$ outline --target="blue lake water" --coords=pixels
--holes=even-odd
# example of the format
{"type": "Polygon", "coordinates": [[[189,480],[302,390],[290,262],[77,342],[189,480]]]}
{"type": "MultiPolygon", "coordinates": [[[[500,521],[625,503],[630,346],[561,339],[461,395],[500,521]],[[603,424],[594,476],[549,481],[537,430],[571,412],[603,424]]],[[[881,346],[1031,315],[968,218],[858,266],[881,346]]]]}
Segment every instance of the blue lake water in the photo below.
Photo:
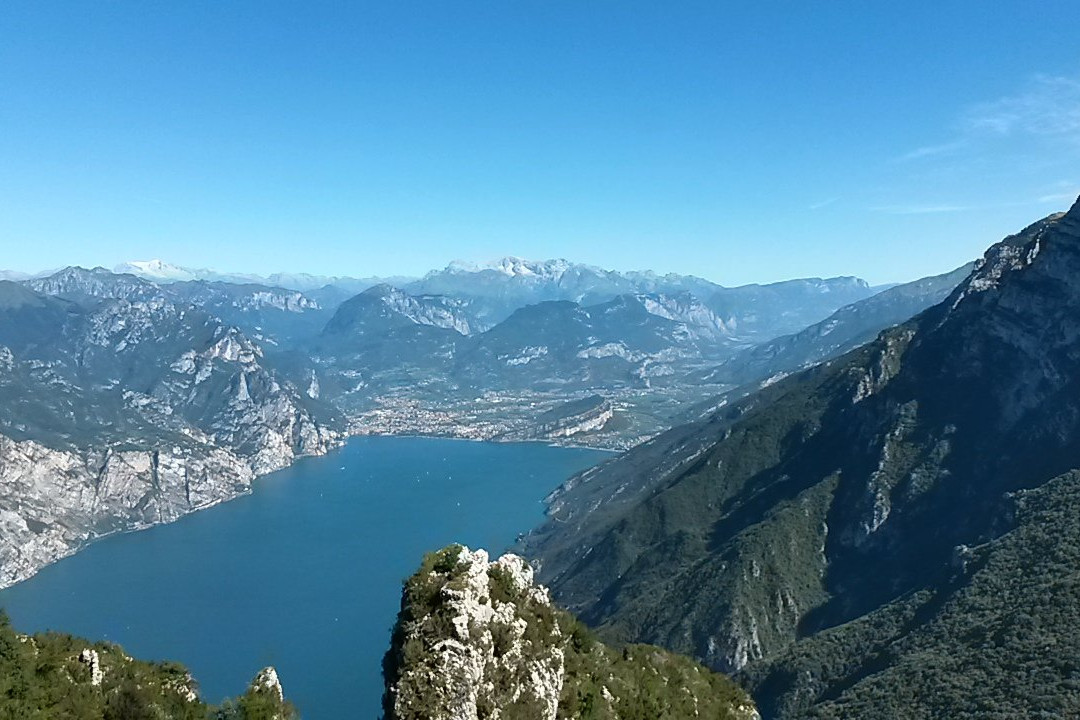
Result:
{"type": "Polygon", "coordinates": [[[297,704],[305,720],[379,717],[382,688],[381,661],[399,605],[401,581],[415,570],[424,552],[457,542],[499,553],[543,518],[542,498],[567,477],[608,457],[604,452],[530,444],[495,444],[419,438],[359,437],[329,456],[303,459],[291,467],[258,480],[252,494],[146,531],[106,538],[0,594],[0,604],[23,633],[52,629],[121,644],[129,654],[146,659],[171,659],[187,664],[200,684],[203,697],[213,702],[242,692],[260,667],[275,665],[287,695],[297,704]]]}

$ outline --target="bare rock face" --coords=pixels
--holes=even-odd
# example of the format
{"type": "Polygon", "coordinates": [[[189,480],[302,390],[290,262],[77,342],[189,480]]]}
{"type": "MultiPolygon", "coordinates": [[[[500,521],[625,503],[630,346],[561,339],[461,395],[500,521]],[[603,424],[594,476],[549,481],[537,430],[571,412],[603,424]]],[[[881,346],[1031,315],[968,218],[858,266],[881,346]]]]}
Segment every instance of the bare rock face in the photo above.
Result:
{"type": "Polygon", "coordinates": [[[132,277],[72,268],[29,287],[0,282],[0,513],[0,588],[27,578],[43,566],[72,553],[93,538],[175,520],[185,514],[249,492],[254,477],[285,467],[299,456],[323,453],[339,442],[343,433],[327,425],[327,411],[265,364],[262,347],[239,330],[192,306],[175,301],[154,286],[132,277]]]}
{"type": "Polygon", "coordinates": [[[383,663],[386,686],[384,709],[386,720],[558,720],[589,716],[613,720],[646,717],[657,711],[668,717],[702,717],[752,720],[758,716],[751,700],[730,681],[689,660],[651,646],[633,646],[616,652],[595,640],[591,633],[568,613],[553,606],[547,589],[534,583],[532,568],[520,557],[507,554],[492,563],[486,552],[455,545],[427,556],[419,572],[407,581],[391,647],[383,663]]]}
{"type": "Polygon", "coordinates": [[[91,676],[91,685],[96,687],[101,685],[103,677],[100,660],[99,653],[95,650],[87,648],[81,651],[78,657],[79,662],[87,665],[90,670],[91,676]]]}
{"type": "Polygon", "coordinates": [[[284,692],[279,678],[275,668],[270,665],[260,671],[253,680],[251,686],[251,691],[257,694],[265,694],[270,696],[280,703],[284,703],[284,692]]]}
{"type": "Polygon", "coordinates": [[[164,451],[107,451],[103,458],[89,457],[73,450],[57,450],[29,440],[18,442],[0,434],[0,588],[28,578],[45,565],[71,554],[92,538],[123,530],[136,529],[177,519],[187,513],[229,499],[249,491],[254,474],[250,464],[230,451],[204,446],[177,446],[164,451]]]}
{"type": "Polygon", "coordinates": [[[425,577],[418,577],[413,589],[417,594],[435,593],[428,597],[433,611],[411,622],[403,631],[408,635],[410,661],[390,690],[393,718],[476,720],[482,717],[515,717],[504,709],[527,706],[537,718],[555,719],[565,671],[560,629],[554,621],[547,589],[533,585],[531,569],[517,556],[508,555],[490,563],[487,552],[463,547],[447,551],[425,577]],[[423,656],[414,655],[417,643],[440,636],[423,656]],[[541,635],[527,636],[531,622],[535,627],[546,618],[548,622],[541,635]]]}

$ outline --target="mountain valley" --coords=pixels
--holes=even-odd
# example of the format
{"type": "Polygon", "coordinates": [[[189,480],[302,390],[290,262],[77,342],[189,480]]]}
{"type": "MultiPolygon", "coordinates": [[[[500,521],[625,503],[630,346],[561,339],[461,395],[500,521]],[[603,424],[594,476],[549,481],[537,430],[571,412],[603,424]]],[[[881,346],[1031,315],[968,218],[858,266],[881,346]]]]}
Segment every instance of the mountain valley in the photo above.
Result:
{"type": "MultiPolygon", "coordinates": [[[[616,449],[629,448],[672,426],[707,398],[720,398],[736,384],[724,369],[754,348],[754,338],[772,338],[795,325],[821,319],[852,299],[851,312],[879,296],[864,283],[849,279],[796,281],[728,289],[691,277],[609,272],[560,261],[537,263],[508,259],[489,268],[450,267],[398,288],[378,282],[349,297],[359,280],[306,292],[254,282],[237,283],[209,271],[183,271],[159,262],[126,265],[134,274],[76,268],[0,284],[0,361],[4,362],[0,504],[5,531],[0,542],[0,587],[18,581],[97,536],[163,522],[248,491],[255,477],[287,465],[297,456],[323,453],[353,434],[417,434],[484,440],[531,440],[616,449]]],[[[923,293],[890,313],[871,306],[858,318],[859,339],[934,298],[923,293]]],[[[846,348],[838,344],[799,356],[809,363],[846,348]]],[[[856,325],[843,317],[834,326],[856,325]]],[[[754,379],[754,369],[736,379],[754,379]]]]}
{"type": "MultiPolygon", "coordinates": [[[[952,572],[958,546],[994,548],[1009,512],[996,509],[984,527],[954,525],[948,538],[924,538],[888,566],[893,585],[857,589],[862,566],[898,542],[902,518],[933,496],[935,479],[961,473],[942,464],[966,450],[961,422],[942,420],[922,431],[918,419],[942,414],[930,399],[887,399],[891,387],[924,387],[926,379],[901,384],[923,327],[942,326],[988,292],[1028,249],[1014,250],[1072,226],[1061,217],[1045,221],[991,251],[973,275],[970,267],[877,292],[848,278],[718,290],[699,279],[595,272],[563,263],[527,264],[508,260],[496,269],[449,269],[399,288],[378,282],[350,297],[343,287],[309,291],[216,279],[149,280],[135,275],[77,268],[19,281],[0,281],[0,354],[5,414],[0,419],[1,585],[17,582],[99,536],[154,525],[250,491],[253,480],[304,455],[323,454],[352,435],[429,435],[493,441],[531,441],[630,450],[570,480],[550,498],[550,522],[526,537],[523,547],[561,603],[615,644],[645,642],[690,655],[746,684],[767,716],[785,717],[863,702],[850,675],[817,665],[825,638],[869,624],[846,662],[855,668],[902,636],[894,625],[945,600],[927,586],[952,572]],[[932,573],[910,559],[938,557],[945,570],[932,573]],[[906,319],[952,296],[952,312],[934,308],[904,325],[906,319]],[[864,489],[846,479],[868,471],[879,464],[864,489]],[[865,448],[851,460],[839,460],[842,447],[865,448]],[[854,504],[850,519],[835,517],[841,502],[854,504]]],[[[951,326],[930,337],[955,336],[951,326]]]]}
{"type": "MultiPolygon", "coordinates": [[[[1038,556],[1045,575],[1070,562],[1069,547],[1046,548],[1045,522],[1072,505],[1074,411],[1068,400],[1077,354],[1070,322],[1080,268],[1080,210],[1043,220],[991,248],[977,265],[876,292],[846,278],[707,292],[705,280],[605,273],[585,292],[586,271],[557,264],[434,272],[425,288],[449,291],[474,271],[478,290],[433,295],[377,283],[348,298],[345,289],[310,291],[218,280],[151,281],[134,275],[71,267],[48,276],[0,282],[0,389],[4,411],[0,418],[0,584],[10,586],[101,535],[152,526],[248,492],[255,479],[307,455],[323,454],[353,435],[423,435],[499,441],[530,441],[628,450],[566,482],[549,497],[549,520],[520,541],[554,598],[615,648],[640,642],[690,656],[746,686],[765,718],[840,717],[899,702],[900,688],[923,687],[919,712],[962,716],[979,702],[1024,713],[1049,691],[1060,709],[1074,707],[1071,690],[1033,682],[1004,694],[969,694],[940,682],[968,673],[996,687],[1007,642],[1010,606],[986,602],[1001,585],[1025,598],[1033,591],[1023,572],[1038,556]],[[997,630],[978,652],[970,642],[972,617],[997,630]],[[921,674],[942,657],[969,669],[921,674]],[[507,313],[507,301],[535,300],[507,313]]],[[[1047,659],[1010,653],[1038,676],[1061,674],[1047,659]]],[[[1031,617],[1032,628],[1045,633],[1059,599],[1031,617]]],[[[726,701],[755,717],[750,700],[726,701]]],[[[607,701],[612,718],[634,716],[607,701]]]]}
{"type": "Polygon", "coordinates": [[[0,720],[1080,720],[1080,59],[1069,0],[937,3],[157,2],[0,2],[0,612],[0,720]]]}

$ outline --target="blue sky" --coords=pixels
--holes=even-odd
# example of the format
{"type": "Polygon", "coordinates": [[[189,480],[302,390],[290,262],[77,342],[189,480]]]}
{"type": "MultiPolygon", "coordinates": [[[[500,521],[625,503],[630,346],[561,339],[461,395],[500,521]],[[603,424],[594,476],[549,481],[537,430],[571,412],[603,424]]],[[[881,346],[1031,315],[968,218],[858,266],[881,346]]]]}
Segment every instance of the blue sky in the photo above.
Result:
{"type": "Polygon", "coordinates": [[[1080,191],[1080,46],[1074,41],[1075,2],[806,2],[663,2],[601,1],[383,2],[7,2],[0,14],[0,268],[28,270],[159,257],[178,264],[263,273],[281,270],[360,275],[416,274],[459,258],[478,262],[509,254],[533,258],[561,257],[608,267],[692,273],[726,284],[852,273],[876,282],[905,280],[954,268],[1004,235],[1070,203],[1080,191]]]}

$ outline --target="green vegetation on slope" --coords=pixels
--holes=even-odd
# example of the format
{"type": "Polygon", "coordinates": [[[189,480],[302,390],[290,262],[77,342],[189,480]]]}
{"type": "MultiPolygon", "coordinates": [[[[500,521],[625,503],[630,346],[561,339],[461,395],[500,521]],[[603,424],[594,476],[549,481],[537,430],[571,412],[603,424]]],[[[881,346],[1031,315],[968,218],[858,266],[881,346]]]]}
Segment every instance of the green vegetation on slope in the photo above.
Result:
{"type": "Polygon", "coordinates": [[[533,584],[524,563],[511,555],[489,565],[483,552],[473,554],[457,545],[426,556],[419,571],[406,582],[399,617],[383,667],[388,686],[384,704],[387,720],[433,720],[457,716],[461,709],[475,707],[478,718],[610,720],[679,720],[689,717],[747,719],[757,716],[748,696],[728,679],[687,658],[648,645],[631,645],[618,649],[603,644],[571,614],[552,605],[545,590],[533,584]]]}
{"type": "Polygon", "coordinates": [[[31,636],[16,634],[5,614],[0,613],[0,720],[219,720],[293,720],[297,716],[291,704],[280,699],[276,688],[268,688],[254,683],[243,696],[217,707],[204,704],[195,694],[196,684],[185,668],[172,662],[152,663],[129,658],[118,645],[93,643],[68,635],[50,632],[31,636]]]}
{"type": "Polygon", "coordinates": [[[768,718],[1080,716],[1074,613],[1080,524],[1060,515],[1075,507],[1080,452],[1080,202],[1067,214],[1048,218],[992,247],[978,268],[947,301],[838,360],[788,378],[721,410],[706,423],[672,434],[577,479],[555,497],[551,522],[528,543],[559,600],[567,603],[604,638],[652,643],[702,659],[712,668],[741,675],[768,718]]]}
{"type": "Polygon", "coordinates": [[[982,546],[958,549],[951,582],[898,599],[873,613],[805,639],[775,661],[753,669],[746,678],[768,697],[773,686],[787,689],[773,707],[763,708],[772,715],[836,720],[855,717],[962,718],[1076,717],[1080,712],[1080,470],[1060,476],[1038,488],[1016,493],[1017,528],[982,546]],[[805,709],[806,698],[816,698],[817,705],[805,709]]]}
{"type": "MultiPolygon", "coordinates": [[[[660,484],[644,500],[615,514],[599,502],[592,524],[582,523],[586,533],[576,539],[556,526],[540,547],[544,570],[557,572],[550,580],[558,598],[579,610],[582,618],[609,640],[650,642],[706,660],[712,666],[731,673],[795,640],[801,619],[827,601],[825,546],[829,539],[829,513],[842,478],[836,459],[853,440],[846,430],[858,421],[837,422],[851,411],[851,399],[862,377],[855,369],[863,363],[890,363],[892,355],[901,351],[904,335],[895,343],[866,348],[845,363],[810,370],[805,376],[778,384],[719,419],[719,441],[702,453],[692,455],[678,467],[672,482],[660,484]],[[565,560],[575,548],[568,539],[589,549],[578,558],[565,560]],[[844,427],[841,433],[822,434],[822,426],[844,427]]],[[[872,457],[858,460],[863,467],[877,461],[872,457]]]]}

